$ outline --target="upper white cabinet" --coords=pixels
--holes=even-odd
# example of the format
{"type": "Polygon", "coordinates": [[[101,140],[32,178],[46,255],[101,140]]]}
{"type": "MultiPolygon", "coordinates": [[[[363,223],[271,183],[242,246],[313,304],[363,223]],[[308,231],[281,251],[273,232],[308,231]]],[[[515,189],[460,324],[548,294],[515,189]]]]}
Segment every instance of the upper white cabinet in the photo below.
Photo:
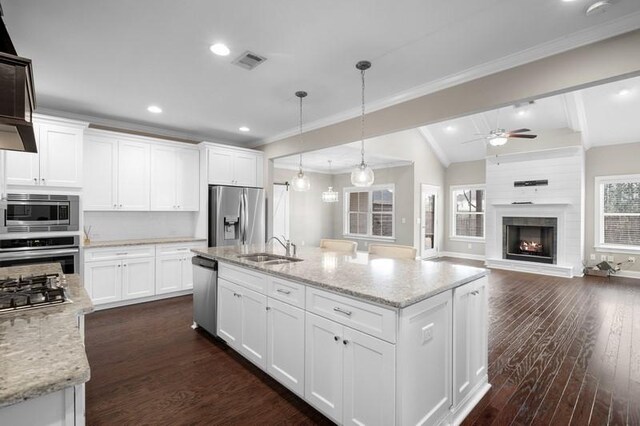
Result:
{"type": "Polygon", "coordinates": [[[185,211],[197,211],[199,207],[199,151],[195,149],[179,148],[168,146],[152,146],[151,151],[151,210],[170,211],[176,210],[185,211]]]}
{"type": "Polygon", "coordinates": [[[90,135],[85,138],[85,161],[84,210],[136,210],[140,211],[149,210],[150,171],[150,146],[146,143],[119,139],[115,137],[90,135]]]}
{"type": "Polygon", "coordinates": [[[161,142],[109,132],[91,132],[85,136],[84,159],[85,190],[84,195],[84,210],[102,211],[107,210],[138,211],[199,211],[199,150],[194,147],[183,148],[173,143],[161,142]]]}
{"type": "Polygon", "coordinates": [[[83,130],[86,125],[76,122],[41,118],[35,120],[34,130],[38,149],[38,153],[29,153],[9,151],[6,154],[7,184],[11,185],[80,188],[83,183],[83,130]]]}
{"type": "Polygon", "coordinates": [[[262,152],[243,149],[238,149],[216,146],[207,146],[207,161],[208,183],[212,185],[228,185],[252,187],[263,187],[262,164],[263,159],[262,152]]]}

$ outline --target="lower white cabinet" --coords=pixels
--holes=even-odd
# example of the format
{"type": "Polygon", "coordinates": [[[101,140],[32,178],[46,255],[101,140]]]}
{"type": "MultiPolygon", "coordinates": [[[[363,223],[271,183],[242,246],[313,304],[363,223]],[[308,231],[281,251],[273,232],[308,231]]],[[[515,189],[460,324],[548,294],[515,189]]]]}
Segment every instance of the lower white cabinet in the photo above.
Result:
{"type": "Polygon", "coordinates": [[[301,309],[268,297],[267,304],[267,372],[295,393],[302,397],[304,396],[305,323],[305,312],[301,309]]]}
{"type": "Polygon", "coordinates": [[[154,279],[154,258],[140,258],[127,260],[122,262],[122,299],[132,299],[154,295],[155,280],[154,279]]]}
{"type": "Polygon", "coordinates": [[[154,294],[154,257],[121,260],[112,260],[89,262],[85,263],[85,286],[95,305],[150,296],[154,294]]]}
{"type": "Polygon", "coordinates": [[[305,398],[312,405],[339,424],[368,425],[389,425],[395,423],[395,345],[389,343],[329,320],[307,312],[306,317],[306,352],[305,398]]]}
{"type": "Polygon", "coordinates": [[[486,277],[454,289],[454,301],[453,340],[454,338],[453,353],[454,364],[453,369],[453,399],[454,407],[460,406],[476,388],[479,383],[486,382],[488,358],[488,340],[486,324],[487,320],[487,296],[486,291],[487,279],[486,277]]]}
{"type": "Polygon", "coordinates": [[[245,288],[234,283],[219,278],[218,283],[219,292],[218,327],[218,336],[225,340],[232,347],[238,351],[245,357],[264,370],[267,368],[266,354],[267,342],[267,311],[266,296],[245,288]]]}

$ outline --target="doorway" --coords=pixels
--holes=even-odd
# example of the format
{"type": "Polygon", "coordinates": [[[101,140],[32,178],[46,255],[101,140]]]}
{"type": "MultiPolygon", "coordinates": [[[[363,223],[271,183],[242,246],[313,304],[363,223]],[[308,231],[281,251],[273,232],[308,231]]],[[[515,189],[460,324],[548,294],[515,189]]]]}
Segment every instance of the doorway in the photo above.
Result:
{"type": "Polygon", "coordinates": [[[273,186],[273,235],[279,237],[283,236],[287,239],[290,239],[290,211],[289,188],[288,184],[275,183],[273,186]]]}
{"type": "Polygon", "coordinates": [[[439,235],[438,234],[439,214],[438,214],[440,199],[440,188],[436,186],[421,184],[421,229],[420,242],[421,250],[420,254],[423,259],[436,257],[438,254],[438,247],[437,243],[439,235]]]}

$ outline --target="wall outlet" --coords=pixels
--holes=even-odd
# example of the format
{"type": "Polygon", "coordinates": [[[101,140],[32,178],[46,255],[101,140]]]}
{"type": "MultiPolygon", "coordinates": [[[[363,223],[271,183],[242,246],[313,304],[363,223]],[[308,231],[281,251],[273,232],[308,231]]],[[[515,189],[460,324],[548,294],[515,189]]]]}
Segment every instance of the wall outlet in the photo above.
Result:
{"type": "Polygon", "coordinates": [[[635,257],[631,256],[629,257],[628,258],[628,262],[631,263],[635,263],[636,259],[635,257]]]}
{"type": "Polygon", "coordinates": [[[601,255],[600,258],[601,261],[605,261],[607,260],[607,256],[605,255],[601,255]]]}
{"type": "Polygon", "coordinates": [[[608,256],[607,259],[608,262],[614,262],[615,260],[614,256],[608,256]]]}
{"type": "Polygon", "coordinates": [[[422,344],[426,343],[432,339],[433,339],[433,331],[434,323],[432,323],[422,328],[422,344]]]}
{"type": "Polygon", "coordinates": [[[595,254],[591,254],[590,256],[590,260],[596,261],[594,260],[596,260],[596,256],[595,254]]]}

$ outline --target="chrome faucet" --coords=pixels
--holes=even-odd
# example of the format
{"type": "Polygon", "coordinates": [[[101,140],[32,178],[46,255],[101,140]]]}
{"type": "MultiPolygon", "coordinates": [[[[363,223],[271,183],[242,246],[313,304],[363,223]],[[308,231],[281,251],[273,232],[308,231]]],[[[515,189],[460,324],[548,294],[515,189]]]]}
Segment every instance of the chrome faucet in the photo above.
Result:
{"type": "Polygon", "coordinates": [[[297,246],[283,236],[284,242],[277,237],[276,236],[272,236],[267,240],[267,244],[273,240],[277,241],[284,249],[285,247],[286,254],[284,254],[288,257],[292,257],[290,256],[296,257],[297,251],[297,246]],[[291,254],[291,248],[293,248],[293,254],[291,254]]]}

